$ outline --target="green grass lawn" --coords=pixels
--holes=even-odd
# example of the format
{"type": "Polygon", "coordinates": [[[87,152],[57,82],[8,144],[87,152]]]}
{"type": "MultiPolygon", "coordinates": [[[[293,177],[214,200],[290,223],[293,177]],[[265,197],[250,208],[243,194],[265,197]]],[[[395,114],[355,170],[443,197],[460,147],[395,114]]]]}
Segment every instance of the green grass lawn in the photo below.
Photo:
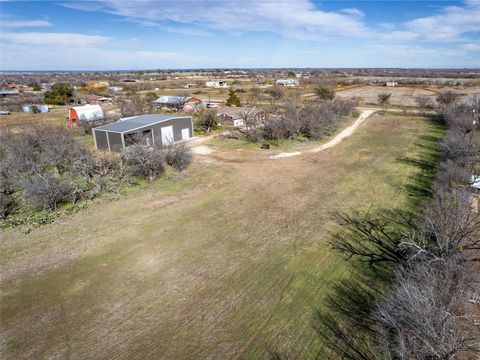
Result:
{"type": "Polygon", "coordinates": [[[173,174],[158,181],[130,188],[116,199],[104,197],[97,200],[84,211],[24,234],[21,228],[3,230],[0,244],[1,336],[0,355],[2,359],[81,358],[110,359],[139,359],[266,358],[268,350],[273,349],[302,358],[312,358],[321,345],[311,326],[312,314],[335,280],[347,274],[343,262],[329,251],[328,238],[332,230],[331,215],[333,211],[373,210],[385,207],[410,207],[414,202],[403,188],[424,172],[410,162],[398,161],[400,157],[419,158],[432,155],[432,146],[443,132],[441,127],[423,118],[389,115],[369,119],[356,133],[336,147],[320,153],[279,160],[260,160],[241,162],[204,161],[197,157],[186,173],[173,174]]]}

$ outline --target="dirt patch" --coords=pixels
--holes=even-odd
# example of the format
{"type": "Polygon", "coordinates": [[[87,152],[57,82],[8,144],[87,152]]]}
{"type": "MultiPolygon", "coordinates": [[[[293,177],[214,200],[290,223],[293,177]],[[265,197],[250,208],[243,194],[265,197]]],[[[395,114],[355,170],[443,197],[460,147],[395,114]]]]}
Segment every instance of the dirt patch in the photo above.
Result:
{"type": "Polygon", "coordinates": [[[194,154],[202,155],[206,155],[210,154],[215,151],[213,150],[207,146],[195,146],[191,148],[191,149],[194,154]]]}

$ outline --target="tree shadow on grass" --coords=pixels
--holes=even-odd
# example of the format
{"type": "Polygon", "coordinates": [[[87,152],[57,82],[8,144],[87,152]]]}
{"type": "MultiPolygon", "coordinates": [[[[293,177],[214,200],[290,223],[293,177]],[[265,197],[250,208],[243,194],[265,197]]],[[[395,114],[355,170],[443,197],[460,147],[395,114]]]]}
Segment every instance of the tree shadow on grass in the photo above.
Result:
{"type": "Polygon", "coordinates": [[[405,190],[412,199],[412,206],[416,205],[423,198],[431,196],[430,187],[435,178],[440,154],[439,142],[444,134],[440,127],[437,135],[421,135],[418,140],[414,143],[418,153],[415,157],[409,156],[402,156],[396,159],[397,162],[414,167],[419,170],[409,177],[409,182],[401,187],[401,189],[405,190]]]}

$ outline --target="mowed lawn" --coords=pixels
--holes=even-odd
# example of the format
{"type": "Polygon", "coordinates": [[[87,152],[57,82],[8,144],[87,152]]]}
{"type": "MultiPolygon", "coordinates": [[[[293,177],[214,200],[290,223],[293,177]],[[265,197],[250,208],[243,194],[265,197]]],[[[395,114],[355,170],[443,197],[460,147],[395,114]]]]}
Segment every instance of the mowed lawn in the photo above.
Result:
{"type": "Polygon", "coordinates": [[[21,229],[3,231],[1,243],[1,359],[221,359],[268,358],[268,351],[274,350],[308,360],[322,345],[312,329],[312,314],[337,279],[348,275],[342,260],[329,250],[328,239],[334,228],[330,219],[333,212],[412,206],[414,198],[404,189],[424,170],[398,158],[406,157],[420,159],[433,151],[435,140],[442,136],[443,128],[423,118],[389,115],[372,117],[353,135],[338,146],[320,153],[278,160],[220,160],[198,157],[187,172],[128,190],[119,197],[105,196],[89,206],[87,210],[25,234],[21,229]]]}

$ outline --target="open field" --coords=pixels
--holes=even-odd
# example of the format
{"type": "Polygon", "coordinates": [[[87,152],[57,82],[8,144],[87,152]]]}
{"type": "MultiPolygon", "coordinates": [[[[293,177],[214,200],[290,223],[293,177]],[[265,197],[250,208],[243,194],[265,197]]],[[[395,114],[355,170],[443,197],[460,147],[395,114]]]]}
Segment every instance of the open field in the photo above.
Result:
{"type": "Polygon", "coordinates": [[[50,112],[46,113],[33,114],[29,113],[17,112],[13,112],[9,115],[4,116],[0,116],[0,127],[13,129],[28,126],[43,124],[65,126],[66,122],[66,118],[68,115],[68,106],[55,106],[50,112]]]}
{"type": "Polygon", "coordinates": [[[340,260],[329,251],[327,241],[332,227],[330,216],[333,211],[372,210],[384,207],[409,207],[414,202],[404,189],[421,170],[411,162],[398,160],[402,157],[420,158],[432,150],[444,130],[425,118],[388,115],[371,117],[350,137],[335,147],[319,153],[277,160],[251,158],[257,149],[232,150],[224,147],[218,157],[198,156],[189,170],[140,187],[131,188],[117,199],[100,198],[84,212],[24,234],[21,228],[3,231],[0,247],[1,295],[0,313],[2,326],[1,359],[69,358],[124,359],[164,358],[169,359],[219,359],[264,358],[269,348],[291,353],[299,358],[311,358],[321,346],[311,327],[312,313],[333,282],[340,277],[348,276],[340,260]]]}
{"type": "Polygon", "coordinates": [[[337,99],[351,99],[360,98],[360,103],[365,104],[377,104],[377,98],[379,93],[392,93],[390,103],[395,106],[417,107],[415,98],[421,96],[429,97],[432,104],[435,104],[436,97],[441,93],[449,91],[459,94],[462,100],[466,102],[472,97],[476,95],[480,92],[479,88],[452,89],[448,88],[440,88],[431,87],[427,88],[408,86],[384,87],[386,86],[367,86],[369,85],[338,91],[336,95],[337,99]]]}

